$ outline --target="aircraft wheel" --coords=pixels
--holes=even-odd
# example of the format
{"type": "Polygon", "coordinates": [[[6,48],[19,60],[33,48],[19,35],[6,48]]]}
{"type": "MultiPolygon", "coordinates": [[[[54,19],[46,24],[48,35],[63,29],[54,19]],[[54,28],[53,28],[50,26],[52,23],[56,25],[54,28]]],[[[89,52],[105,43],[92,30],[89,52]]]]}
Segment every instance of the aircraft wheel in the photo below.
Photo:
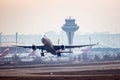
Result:
{"type": "Polygon", "coordinates": [[[60,57],[61,57],[61,53],[58,53],[57,56],[60,57]]]}
{"type": "Polygon", "coordinates": [[[41,53],[41,56],[44,56],[44,53],[41,53]]]}

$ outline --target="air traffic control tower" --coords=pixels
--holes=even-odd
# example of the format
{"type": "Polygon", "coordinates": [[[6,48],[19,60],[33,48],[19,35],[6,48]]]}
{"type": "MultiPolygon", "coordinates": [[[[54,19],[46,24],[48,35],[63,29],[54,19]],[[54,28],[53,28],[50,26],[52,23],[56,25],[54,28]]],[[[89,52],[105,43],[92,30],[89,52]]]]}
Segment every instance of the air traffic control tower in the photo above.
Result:
{"type": "Polygon", "coordinates": [[[79,29],[79,25],[78,27],[76,23],[75,25],[75,19],[71,19],[71,17],[67,18],[69,19],[65,19],[65,23],[62,27],[62,28],[66,33],[68,37],[68,44],[70,45],[74,44],[73,43],[74,32],[79,29]]]}

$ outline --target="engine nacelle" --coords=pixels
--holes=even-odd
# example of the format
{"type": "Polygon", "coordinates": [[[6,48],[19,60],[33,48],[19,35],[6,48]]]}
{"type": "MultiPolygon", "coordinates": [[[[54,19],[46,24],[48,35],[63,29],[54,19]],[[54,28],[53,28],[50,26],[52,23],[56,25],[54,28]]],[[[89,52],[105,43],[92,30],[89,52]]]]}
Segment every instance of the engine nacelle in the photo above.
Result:
{"type": "Polygon", "coordinates": [[[35,45],[32,45],[32,49],[35,51],[37,48],[35,45]]]}
{"type": "Polygon", "coordinates": [[[64,50],[65,50],[65,46],[63,45],[61,45],[61,49],[64,50]]]}

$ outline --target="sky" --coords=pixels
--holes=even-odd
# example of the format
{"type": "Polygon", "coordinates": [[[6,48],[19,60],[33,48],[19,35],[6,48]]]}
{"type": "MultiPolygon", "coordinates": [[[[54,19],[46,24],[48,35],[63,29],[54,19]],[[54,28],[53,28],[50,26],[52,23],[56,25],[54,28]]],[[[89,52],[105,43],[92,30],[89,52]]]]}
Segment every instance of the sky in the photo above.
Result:
{"type": "Polygon", "coordinates": [[[85,33],[103,32],[116,33],[120,33],[120,0],[0,0],[0,32],[2,32],[4,34],[13,34],[17,32],[23,34],[43,34],[49,31],[52,31],[59,32],[63,30],[61,28],[65,22],[65,19],[69,17],[70,17],[76,20],[75,23],[80,27],[78,31],[79,32],[84,34],[85,33]]]}

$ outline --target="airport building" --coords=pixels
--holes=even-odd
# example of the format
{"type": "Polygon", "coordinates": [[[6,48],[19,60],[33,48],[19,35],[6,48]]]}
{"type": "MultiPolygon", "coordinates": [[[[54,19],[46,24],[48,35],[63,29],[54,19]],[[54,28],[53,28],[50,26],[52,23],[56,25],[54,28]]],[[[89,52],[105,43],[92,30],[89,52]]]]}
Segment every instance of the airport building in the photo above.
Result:
{"type": "Polygon", "coordinates": [[[66,32],[68,39],[68,44],[70,45],[74,44],[73,43],[74,32],[79,29],[79,25],[78,27],[76,23],[75,25],[75,19],[71,19],[71,17],[67,18],[69,19],[65,19],[65,24],[63,24],[62,29],[66,32]]]}

